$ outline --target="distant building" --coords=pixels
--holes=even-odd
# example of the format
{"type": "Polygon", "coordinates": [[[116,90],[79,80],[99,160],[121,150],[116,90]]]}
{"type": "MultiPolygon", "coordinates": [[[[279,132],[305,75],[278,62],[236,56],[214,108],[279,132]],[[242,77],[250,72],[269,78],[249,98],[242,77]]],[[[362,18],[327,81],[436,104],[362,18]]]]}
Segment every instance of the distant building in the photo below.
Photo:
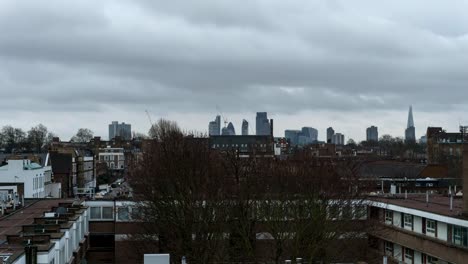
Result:
{"type": "Polygon", "coordinates": [[[223,128],[222,131],[222,135],[225,136],[229,135],[232,136],[236,135],[234,125],[233,126],[232,122],[229,122],[228,126],[223,128]]]}
{"type": "Polygon", "coordinates": [[[343,134],[339,133],[335,133],[332,137],[332,144],[339,145],[344,145],[345,143],[345,138],[343,134]]]}
{"type": "Polygon", "coordinates": [[[219,136],[213,136],[209,138],[209,143],[212,149],[215,149],[221,151],[228,151],[235,150],[239,153],[240,157],[258,156],[267,157],[273,157],[275,153],[274,152],[274,146],[275,144],[273,138],[269,136],[259,136],[255,135],[245,136],[236,136],[223,135],[219,136]]]}
{"type": "Polygon", "coordinates": [[[256,119],[256,135],[271,135],[270,124],[267,116],[267,112],[257,112],[256,119]]]}
{"type": "Polygon", "coordinates": [[[285,130],[285,138],[289,140],[291,146],[295,146],[299,144],[299,137],[301,133],[301,131],[299,130],[285,130]]]}
{"type": "Polygon", "coordinates": [[[366,133],[366,140],[368,141],[372,141],[377,142],[378,140],[378,128],[374,126],[370,126],[372,127],[367,128],[366,133]]]}
{"type": "Polygon", "coordinates": [[[416,142],[415,130],[413,117],[412,106],[410,106],[408,116],[407,127],[405,131],[405,141],[408,142],[416,142]]]}
{"type": "Polygon", "coordinates": [[[123,123],[119,124],[118,121],[114,121],[110,124],[109,125],[109,140],[111,140],[115,138],[116,137],[120,137],[126,140],[130,140],[132,139],[131,132],[131,126],[132,125],[123,123]]]}
{"type": "Polygon", "coordinates": [[[427,137],[425,136],[421,136],[421,137],[419,141],[420,144],[426,144],[427,142],[427,137]]]}
{"type": "Polygon", "coordinates": [[[228,132],[229,130],[229,135],[236,135],[235,129],[233,124],[231,123],[233,122],[229,122],[228,127],[227,125],[228,132]]]}
{"type": "Polygon", "coordinates": [[[221,131],[221,119],[220,115],[217,115],[214,121],[209,122],[209,135],[220,135],[221,131]]]}
{"type": "Polygon", "coordinates": [[[318,142],[317,141],[318,133],[317,129],[310,127],[304,127],[300,130],[285,130],[285,139],[289,139],[291,146],[293,146],[297,145],[302,146],[314,143],[318,142]]]}
{"type": "Polygon", "coordinates": [[[242,135],[245,136],[249,134],[248,132],[249,126],[248,120],[247,122],[245,119],[242,122],[242,135]]]}
{"type": "Polygon", "coordinates": [[[306,137],[308,139],[308,143],[307,144],[313,143],[317,141],[318,141],[318,130],[314,128],[310,127],[303,127],[302,130],[302,135],[306,137]]]}
{"type": "Polygon", "coordinates": [[[332,138],[335,133],[334,129],[332,127],[328,127],[330,128],[327,128],[326,135],[327,133],[327,138],[326,142],[328,143],[332,143],[332,138]]]}
{"type": "Polygon", "coordinates": [[[104,162],[107,164],[107,168],[111,170],[124,170],[125,168],[125,160],[124,149],[122,148],[111,148],[109,145],[108,147],[99,149],[99,161],[104,162]]]}

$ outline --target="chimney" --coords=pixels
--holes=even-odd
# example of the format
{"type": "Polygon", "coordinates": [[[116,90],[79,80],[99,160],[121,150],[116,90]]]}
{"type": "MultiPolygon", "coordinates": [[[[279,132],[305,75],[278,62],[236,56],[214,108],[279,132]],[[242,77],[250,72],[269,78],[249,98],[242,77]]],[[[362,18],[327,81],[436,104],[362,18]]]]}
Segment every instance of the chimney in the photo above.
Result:
{"type": "MultiPolygon", "coordinates": [[[[463,143],[463,147],[462,166],[462,181],[463,201],[463,214],[468,215],[468,147],[467,145],[463,143]]],[[[456,188],[455,190],[455,196],[456,194],[456,188]]]]}

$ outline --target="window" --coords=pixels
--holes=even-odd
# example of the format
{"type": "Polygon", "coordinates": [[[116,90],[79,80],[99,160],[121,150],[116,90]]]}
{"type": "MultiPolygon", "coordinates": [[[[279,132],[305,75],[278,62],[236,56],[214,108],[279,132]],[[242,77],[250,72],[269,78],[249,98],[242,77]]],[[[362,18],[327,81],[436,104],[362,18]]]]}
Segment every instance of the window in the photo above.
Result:
{"type": "Polygon", "coordinates": [[[412,229],[413,227],[413,216],[408,214],[404,214],[404,227],[407,228],[412,229]]]}
{"type": "Polygon", "coordinates": [[[430,264],[438,264],[439,262],[440,261],[436,258],[431,256],[427,256],[427,263],[430,264]]]}
{"type": "Polygon", "coordinates": [[[102,218],[101,213],[101,207],[91,207],[91,213],[90,218],[93,219],[100,219],[102,218]]]}
{"type": "Polygon", "coordinates": [[[389,210],[385,210],[385,223],[389,224],[393,224],[393,211],[389,210]]]}
{"type": "Polygon", "coordinates": [[[462,227],[453,225],[453,236],[452,241],[453,239],[453,244],[466,247],[468,246],[468,244],[467,237],[468,239],[467,232],[467,228],[462,227]]]}
{"type": "Polygon", "coordinates": [[[102,207],[102,219],[113,219],[113,207],[102,207]]]}
{"type": "Polygon", "coordinates": [[[426,234],[434,236],[436,236],[436,221],[427,219],[426,222],[426,234]]]}
{"type": "Polygon", "coordinates": [[[405,256],[404,254],[405,260],[404,258],[406,264],[407,263],[413,263],[413,257],[414,251],[412,249],[406,248],[405,249],[405,256]]]}
{"type": "Polygon", "coordinates": [[[362,220],[367,219],[367,207],[365,206],[357,206],[355,209],[354,214],[354,218],[356,219],[360,219],[362,220]]]}
{"type": "Polygon", "coordinates": [[[385,254],[389,256],[393,256],[393,243],[388,241],[386,241],[384,242],[385,254]]]}
{"type": "Polygon", "coordinates": [[[129,208],[127,207],[119,207],[118,210],[118,220],[127,221],[131,218],[130,217],[129,208]]]}
{"type": "Polygon", "coordinates": [[[340,216],[340,209],[338,205],[336,204],[332,205],[330,205],[329,208],[328,214],[329,212],[329,218],[333,220],[338,219],[340,216]]]}

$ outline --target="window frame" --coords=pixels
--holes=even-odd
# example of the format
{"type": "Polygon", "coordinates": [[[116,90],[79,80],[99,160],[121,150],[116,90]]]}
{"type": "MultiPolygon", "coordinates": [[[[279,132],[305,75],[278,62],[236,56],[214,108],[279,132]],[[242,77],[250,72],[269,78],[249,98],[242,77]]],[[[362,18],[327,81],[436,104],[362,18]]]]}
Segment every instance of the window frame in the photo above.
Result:
{"type": "Polygon", "coordinates": [[[410,230],[413,230],[414,224],[414,220],[413,215],[409,214],[404,214],[403,217],[403,223],[404,221],[403,226],[404,228],[408,227],[412,229],[410,230]],[[408,220],[407,218],[411,219],[409,220],[411,221],[406,221],[408,220]]]}
{"type": "Polygon", "coordinates": [[[394,244],[392,242],[388,241],[384,241],[384,253],[388,256],[393,256],[394,250],[394,244]]]}
{"type": "Polygon", "coordinates": [[[404,250],[404,258],[405,256],[404,262],[406,262],[407,258],[409,261],[410,259],[413,264],[414,262],[414,250],[405,247],[404,250]]]}
{"type": "Polygon", "coordinates": [[[388,210],[386,209],[384,214],[385,222],[385,223],[392,224],[393,224],[393,212],[392,210],[388,210]]]}
{"type": "Polygon", "coordinates": [[[426,234],[433,234],[436,238],[437,236],[437,221],[435,220],[430,219],[426,219],[426,231],[425,229],[426,234]]]}

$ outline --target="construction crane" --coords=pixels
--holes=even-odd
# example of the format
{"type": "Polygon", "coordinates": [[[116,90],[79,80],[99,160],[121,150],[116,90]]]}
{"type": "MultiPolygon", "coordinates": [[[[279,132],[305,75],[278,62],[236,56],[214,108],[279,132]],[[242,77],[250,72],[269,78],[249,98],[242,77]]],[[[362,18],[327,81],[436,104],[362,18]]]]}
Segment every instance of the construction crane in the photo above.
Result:
{"type": "MultiPolygon", "coordinates": [[[[154,127],[154,123],[153,123],[150,115],[148,110],[145,110],[147,116],[150,123],[150,132],[153,131],[154,127]]],[[[149,135],[150,137],[152,136],[150,135],[149,135]]]]}
{"type": "Polygon", "coordinates": [[[148,110],[145,110],[147,116],[151,126],[153,126],[153,123],[150,115],[148,110]]]}
{"type": "Polygon", "coordinates": [[[220,105],[216,105],[216,109],[217,109],[219,115],[221,115],[221,119],[222,117],[224,123],[224,127],[227,127],[228,122],[227,118],[225,118],[219,106],[220,105]]]}

